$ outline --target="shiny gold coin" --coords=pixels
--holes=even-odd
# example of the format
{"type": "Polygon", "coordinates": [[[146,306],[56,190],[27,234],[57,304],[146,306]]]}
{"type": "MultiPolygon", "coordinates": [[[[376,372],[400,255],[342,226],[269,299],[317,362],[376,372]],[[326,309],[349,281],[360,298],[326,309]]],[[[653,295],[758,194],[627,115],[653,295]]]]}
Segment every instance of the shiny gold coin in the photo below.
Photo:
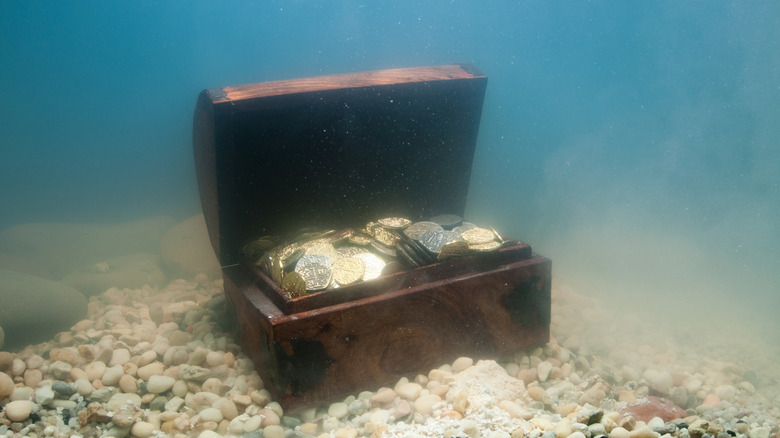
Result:
{"type": "Polygon", "coordinates": [[[461,237],[470,244],[481,244],[490,242],[495,240],[495,236],[492,231],[484,228],[477,227],[470,229],[466,230],[461,233],[461,237]]]}
{"type": "Polygon", "coordinates": [[[278,285],[281,285],[284,276],[284,272],[281,260],[277,258],[273,258],[271,261],[270,272],[271,279],[278,285]]]}
{"type": "Polygon", "coordinates": [[[374,240],[371,236],[365,233],[361,232],[356,232],[348,237],[348,241],[353,244],[363,246],[371,245],[369,244],[374,240]]]}
{"type": "Polygon", "coordinates": [[[496,241],[491,241],[491,242],[479,244],[470,244],[469,247],[472,250],[480,252],[489,252],[494,251],[501,247],[500,243],[496,241]]]}
{"type": "Polygon", "coordinates": [[[363,277],[363,281],[371,280],[380,276],[386,264],[387,263],[375,254],[371,253],[364,253],[354,256],[362,259],[365,263],[365,273],[363,277]]]}
{"type": "Polygon", "coordinates": [[[450,258],[461,257],[467,255],[469,251],[469,244],[464,241],[453,241],[443,245],[437,256],[437,260],[445,260],[450,258]]]}
{"type": "Polygon", "coordinates": [[[294,298],[306,295],[306,283],[304,279],[298,273],[294,272],[289,272],[284,275],[281,286],[290,296],[290,297],[294,298]]]}
{"type": "Polygon", "coordinates": [[[411,220],[405,218],[399,217],[388,217],[377,220],[377,222],[386,228],[399,230],[404,228],[411,224],[411,220]]]}
{"type": "Polygon", "coordinates": [[[376,225],[369,228],[369,232],[373,235],[374,239],[380,243],[388,247],[393,247],[396,243],[399,238],[394,232],[390,231],[379,224],[376,225]]]}
{"type": "Polygon", "coordinates": [[[354,283],[362,279],[365,273],[366,265],[363,259],[356,257],[344,257],[335,261],[331,267],[334,281],[338,284],[343,286],[354,283]]]}

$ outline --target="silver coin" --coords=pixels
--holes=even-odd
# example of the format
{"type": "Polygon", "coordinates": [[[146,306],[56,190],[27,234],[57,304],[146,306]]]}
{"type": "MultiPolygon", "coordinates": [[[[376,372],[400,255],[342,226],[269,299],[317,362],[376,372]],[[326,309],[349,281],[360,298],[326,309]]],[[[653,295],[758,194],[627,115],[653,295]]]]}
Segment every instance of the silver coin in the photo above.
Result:
{"type": "Polygon", "coordinates": [[[340,258],[344,258],[354,256],[358,254],[365,253],[369,251],[363,247],[353,246],[344,246],[336,249],[336,250],[340,258]]]}
{"type": "Polygon", "coordinates": [[[429,251],[435,254],[438,254],[443,246],[448,243],[462,240],[459,234],[453,231],[443,230],[445,231],[427,231],[422,234],[419,240],[420,244],[423,246],[429,251]]]}
{"type": "Polygon", "coordinates": [[[328,256],[317,254],[308,254],[301,257],[296,264],[295,268],[295,272],[299,274],[306,282],[306,289],[310,291],[322,290],[326,288],[330,285],[332,278],[332,273],[330,259],[328,256]]]}
{"type": "Polygon", "coordinates": [[[419,221],[421,222],[416,222],[410,225],[402,231],[405,235],[413,239],[418,239],[423,232],[428,231],[441,231],[443,230],[442,226],[437,223],[429,221],[419,221]]]}

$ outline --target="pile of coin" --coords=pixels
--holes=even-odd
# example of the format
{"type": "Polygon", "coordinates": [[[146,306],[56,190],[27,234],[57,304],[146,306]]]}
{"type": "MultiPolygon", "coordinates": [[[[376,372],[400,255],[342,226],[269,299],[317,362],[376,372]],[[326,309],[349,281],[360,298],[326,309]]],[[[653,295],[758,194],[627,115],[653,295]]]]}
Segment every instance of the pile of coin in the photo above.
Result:
{"type": "Polygon", "coordinates": [[[413,222],[406,218],[389,217],[370,222],[362,229],[350,229],[313,232],[302,232],[284,239],[268,236],[253,240],[243,247],[244,256],[253,261],[290,297],[298,297],[319,291],[346,286],[363,281],[369,281],[382,275],[408,268],[423,266],[454,257],[459,257],[478,252],[496,251],[506,241],[491,227],[484,228],[462,220],[458,215],[447,215],[435,216],[426,221],[413,222]]]}

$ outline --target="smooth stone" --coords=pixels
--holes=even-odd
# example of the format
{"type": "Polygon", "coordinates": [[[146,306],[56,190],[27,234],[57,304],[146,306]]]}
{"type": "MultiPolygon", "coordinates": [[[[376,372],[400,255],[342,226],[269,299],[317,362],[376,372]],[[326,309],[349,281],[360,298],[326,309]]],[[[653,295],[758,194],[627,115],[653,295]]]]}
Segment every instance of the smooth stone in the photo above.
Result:
{"type": "Polygon", "coordinates": [[[51,386],[52,390],[67,397],[73,395],[77,390],[71,385],[62,381],[55,381],[51,386]]]}
{"type": "Polygon", "coordinates": [[[644,372],[644,376],[647,381],[650,388],[662,394],[668,395],[673,387],[674,383],[672,376],[667,370],[660,371],[652,369],[648,369],[644,372]]]}
{"type": "Polygon", "coordinates": [[[610,431],[609,436],[611,438],[630,438],[630,432],[626,429],[622,427],[619,426],[614,428],[610,431]]]}
{"type": "Polygon", "coordinates": [[[122,366],[116,364],[115,366],[107,368],[101,379],[102,384],[105,386],[117,386],[121,378],[124,374],[124,370],[122,366]]]}
{"type": "Polygon", "coordinates": [[[158,375],[162,375],[165,369],[164,365],[159,362],[154,362],[149,364],[139,367],[137,371],[137,376],[141,379],[147,381],[149,380],[151,376],[158,375]]]}
{"type": "Polygon", "coordinates": [[[189,278],[201,273],[216,279],[221,273],[220,266],[210,242],[208,232],[203,214],[199,214],[173,226],[162,238],[159,242],[159,253],[167,270],[178,276],[189,278]]]}
{"type": "Polygon", "coordinates": [[[149,404],[149,409],[153,411],[163,411],[168,400],[166,397],[162,396],[156,396],[149,404]]]}
{"type": "Polygon", "coordinates": [[[285,434],[284,430],[281,426],[277,425],[270,425],[263,428],[263,438],[285,438],[285,434]]]}
{"type": "Polygon", "coordinates": [[[49,366],[48,373],[56,379],[63,380],[69,378],[70,373],[73,368],[71,364],[65,362],[59,361],[55,361],[49,366]]]}
{"type": "Polygon", "coordinates": [[[14,390],[15,386],[13,380],[9,375],[4,372],[0,372],[0,400],[12,394],[14,390]]]}
{"type": "Polygon", "coordinates": [[[219,409],[209,407],[204,409],[199,412],[199,416],[202,421],[211,421],[218,422],[222,421],[224,417],[219,409]]]}
{"type": "Polygon", "coordinates": [[[130,431],[133,436],[139,438],[149,438],[154,434],[155,430],[155,426],[151,423],[146,422],[142,421],[136,421],[132,426],[130,431]]]}
{"type": "Polygon", "coordinates": [[[263,417],[259,415],[255,415],[251,417],[244,423],[243,428],[244,432],[249,433],[256,431],[260,429],[262,425],[263,417]]]}
{"type": "Polygon", "coordinates": [[[29,387],[19,387],[14,389],[13,393],[9,396],[11,401],[18,400],[32,400],[34,395],[34,390],[29,387]]]}
{"type": "Polygon", "coordinates": [[[94,263],[90,263],[72,271],[62,279],[62,282],[81,292],[88,297],[98,295],[113,287],[120,288],[139,289],[146,285],[154,287],[162,287],[165,283],[165,276],[161,268],[162,260],[160,256],[152,253],[133,253],[104,259],[94,263]]]}
{"type": "Polygon", "coordinates": [[[553,367],[553,364],[547,361],[543,361],[538,364],[536,368],[539,381],[543,382],[547,381],[548,378],[553,367]]]}
{"type": "Polygon", "coordinates": [[[105,406],[106,410],[111,411],[116,411],[125,406],[130,405],[140,407],[142,403],[141,397],[136,394],[116,393],[109,399],[105,406]]]}
{"type": "Polygon", "coordinates": [[[452,368],[453,372],[459,372],[464,370],[472,366],[474,362],[472,358],[463,356],[456,359],[452,364],[452,368]]]}
{"type": "Polygon", "coordinates": [[[630,438],[657,438],[661,435],[646,426],[631,431],[629,435],[630,438]]]}
{"type": "Polygon", "coordinates": [[[586,438],[585,434],[584,433],[579,431],[575,431],[567,436],[567,438],[586,438]]]}
{"type": "Polygon", "coordinates": [[[85,366],[84,370],[87,375],[87,379],[91,382],[102,378],[106,371],[107,367],[105,363],[101,361],[95,361],[85,366]]]}
{"type": "Polygon", "coordinates": [[[90,382],[90,381],[85,378],[81,378],[75,381],[76,391],[82,396],[87,396],[91,394],[94,390],[94,388],[90,382]]]}
{"type": "Polygon", "coordinates": [[[129,374],[125,374],[121,376],[121,377],[118,383],[119,387],[122,391],[126,393],[136,393],[138,389],[137,379],[129,374]]]}
{"type": "Polygon", "coordinates": [[[386,405],[393,402],[397,395],[393,389],[388,387],[382,387],[373,394],[370,399],[371,403],[375,405],[386,405]]]}
{"type": "Polygon", "coordinates": [[[178,377],[183,380],[188,381],[199,382],[203,382],[210,377],[212,373],[209,369],[198,366],[187,365],[183,365],[179,367],[178,377]]]}
{"type": "Polygon", "coordinates": [[[18,400],[16,401],[12,401],[6,404],[4,408],[5,415],[9,420],[17,422],[21,422],[27,420],[31,413],[33,405],[32,401],[26,400],[18,400]]]}
{"type": "Polygon", "coordinates": [[[234,402],[225,398],[223,398],[215,402],[215,407],[219,408],[224,418],[228,420],[232,420],[237,417],[239,413],[237,407],[234,402]]]}
{"type": "Polygon", "coordinates": [[[344,417],[349,413],[349,409],[347,404],[342,402],[338,402],[330,405],[328,409],[328,415],[340,419],[344,417]]]}
{"type": "Polygon", "coordinates": [[[433,412],[433,407],[442,400],[438,395],[432,394],[428,394],[421,396],[414,401],[414,405],[415,411],[423,415],[428,416],[433,412]]]}
{"type": "Polygon", "coordinates": [[[419,397],[422,390],[422,386],[418,384],[413,382],[409,382],[401,385],[397,387],[395,392],[402,398],[411,401],[413,401],[419,397]]]}
{"type": "Polygon", "coordinates": [[[60,332],[66,331],[75,323],[83,319],[87,313],[87,299],[81,292],[64,284],[13,271],[0,270],[0,317],[5,335],[4,348],[10,350],[50,339],[60,332]]]}
{"type": "Polygon", "coordinates": [[[97,402],[107,402],[115,394],[116,390],[111,387],[105,387],[94,390],[89,396],[89,400],[97,402]]]}
{"type": "Polygon", "coordinates": [[[69,409],[74,409],[78,406],[76,402],[72,400],[68,400],[54,399],[50,404],[49,406],[56,409],[56,408],[69,409]]]}
{"type": "Polygon", "coordinates": [[[171,389],[176,382],[176,379],[172,377],[161,375],[153,375],[148,379],[146,386],[147,391],[152,393],[159,394],[163,393],[171,389]]]}

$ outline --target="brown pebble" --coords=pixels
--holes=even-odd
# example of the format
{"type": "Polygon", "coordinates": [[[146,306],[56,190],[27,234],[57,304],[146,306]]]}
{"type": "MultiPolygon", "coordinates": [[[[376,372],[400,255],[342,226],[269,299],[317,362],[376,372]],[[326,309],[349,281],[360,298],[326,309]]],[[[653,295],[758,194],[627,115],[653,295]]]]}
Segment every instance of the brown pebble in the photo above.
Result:
{"type": "Polygon", "coordinates": [[[43,378],[42,372],[38,369],[27,369],[24,373],[24,383],[26,387],[32,388],[36,388],[43,378]]]}
{"type": "Polygon", "coordinates": [[[516,377],[527,385],[537,380],[537,372],[536,368],[531,368],[527,369],[523,369],[518,372],[516,377]]]}
{"type": "Polygon", "coordinates": [[[137,385],[137,380],[132,376],[128,374],[124,374],[119,380],[119,386],[123,393],[136,393],[138,388],[137,385]]]}

